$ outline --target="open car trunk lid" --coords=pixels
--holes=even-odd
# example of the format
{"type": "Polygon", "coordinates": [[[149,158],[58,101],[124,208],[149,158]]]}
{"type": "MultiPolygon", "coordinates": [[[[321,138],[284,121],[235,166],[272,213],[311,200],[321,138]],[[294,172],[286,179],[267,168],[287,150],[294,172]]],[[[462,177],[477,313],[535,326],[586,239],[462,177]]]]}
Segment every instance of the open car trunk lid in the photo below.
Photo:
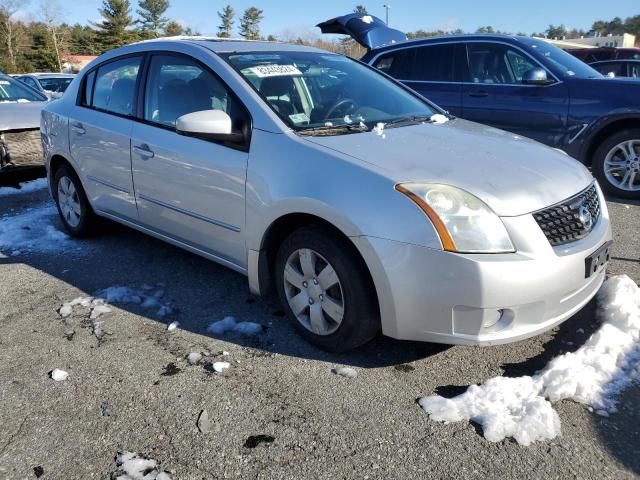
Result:
{"type": "Polygon", "coordinates": [[[324,34],[342,34],[351,36],[357,42],[369,50],[391,44],[403,42],[407,40],[406,36],[403,32],[388,27],[384,21],[374,16],[363,14],[353,13],[326,21],[317,25],[324,34]]]}

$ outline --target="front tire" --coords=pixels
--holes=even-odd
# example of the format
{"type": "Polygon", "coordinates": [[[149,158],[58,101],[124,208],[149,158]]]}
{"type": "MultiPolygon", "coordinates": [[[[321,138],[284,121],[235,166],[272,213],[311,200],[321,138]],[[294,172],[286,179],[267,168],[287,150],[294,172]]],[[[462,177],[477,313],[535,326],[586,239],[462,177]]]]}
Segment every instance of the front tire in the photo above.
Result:
{"type": "Polygon", "coordinates": [[[89,203],[81,183],[77,175],[73,169],[66,165],[62,165],[56,171],[52,190],[54,199],[65,230],[73,237],[83,237],[90,234],[95,222],[95,215],[89,203]]]}
{"type": "Polygon", "coordinates": [[[369,274],[363,261],[348,242],[316,226],[302,227],[293,233],[283,242],[276,257],[275,272],[278,295],[288,317],[300,335],[311,343],[327,351],[336,352],[348,351],[366,343],[380,332],[380,317],[377,299],[369,274]]]}
{"type": "Polygon", "coordinates": [[[629,199],[640,199],[640,128],[623,130],[607,138],[597,149],[593,158],[593,172],[605,192],[613,196],[629,199]]]}

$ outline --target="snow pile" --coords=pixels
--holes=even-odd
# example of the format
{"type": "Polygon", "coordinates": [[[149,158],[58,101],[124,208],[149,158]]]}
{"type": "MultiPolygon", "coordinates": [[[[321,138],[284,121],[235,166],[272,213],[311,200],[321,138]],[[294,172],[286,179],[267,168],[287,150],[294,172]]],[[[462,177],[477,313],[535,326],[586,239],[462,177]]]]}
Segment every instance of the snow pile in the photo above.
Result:
{"type": "Polygon", "coordinates": [[[442,114],[435,114],[430,117],[430,121],[435,124],[443,124],[448,122],[450,119],[446,116],[442,114]]]}
{"type": "Polygon", "coordinates": [[[200,362],[202,358],[202,354],[199,352],[192,352],[188,354],[186,358],[188,363],[191,365],[195,365],[200,362]]]}
{"type": "Polygon", "coordinates": [[[383,139],[386,138],[386,134],[384,132],[385,127],[386,123],[379,122],[373,127],[372,131],[378,136],[382,137],[383,139]]]}
{"type": "Polygon", "coordinates": [[[262,325],[252,322],[236,322],[234,317],[229,316],[221,320],[210,324],[207,328],[207,332],[216,335],[223,335],[230,331],[232,332],[250,336],[260,334],[263,330],[262,325]]]}
{"type": "Polygon", "coordinates": [[[171,480],[171,476],[167,472],[159,470],[158,463],[154,460],[143,457],[134,452],[123,452],[116,455],[116,463],[118,467],[117,471],[111,475],[111,480],[171,480]]]}
{"type": "Polygon", "coordinates": [[[217,373],[222,373],[222,372],[230,367],[230,363],[228,362],[214,362],[212,365],[213,370],[217,373]]]}
{"type": "Polygon", "coordinates": [[[50,375],[53,380],[59,382],[59,381],[63,381],[67,379],[69,375],[68,372],[64,371],[60,369],[56,368],[50,372],[50,375]]]}
{"type": "Polygon", "coordinates": [[[179,322],[177,321],[173,321],[167,326],[167,330],[169,331],[173,331],[177,329],[179,325],[179,322]]]}
{"type": "Polygon", "coordinates": [[[18,189],[10,187],[4,187],[0,188],[0,197],[37,191],[48,188],[47,178],[42,178],[35,180],[31,181],[20,184],[20,188],[18,189]]]}
{"type": "Polygon", "coordinates": [[[11,251],[12,255],[18,255],[23,252],[54,252],[67,251],[72,247],[77,250],[81,250],[78,243],[74,242],[58,228],[58,215],[56,207],[52,205],[46,205],[26,210],[16,215],[6,216],[0,219],[0,251],[11,251]]]}
{"type": "Polygon", "coordinates": [[[554,358],[542,371],[531,377],[510,378],[500,377],[491,378],[480,385],[470,386],[465,393],[451,399],[435,396],[420,398],[419,403],[433,420],[447,422],[471,420],[482,425],[485,438],[496,443],[507,437],[511,437],[524,446],[536,441],[554,438],[561,433],[560,418],[550,403],[567,398],[589,406],[602,416],[616,411],[616,395],[633,381],[640,379],[640,289],[628,276],[624,275],[608,279],[598,294],[599,316],[603,322],[601,328],[591,336],[579,350],[554,358]]]}

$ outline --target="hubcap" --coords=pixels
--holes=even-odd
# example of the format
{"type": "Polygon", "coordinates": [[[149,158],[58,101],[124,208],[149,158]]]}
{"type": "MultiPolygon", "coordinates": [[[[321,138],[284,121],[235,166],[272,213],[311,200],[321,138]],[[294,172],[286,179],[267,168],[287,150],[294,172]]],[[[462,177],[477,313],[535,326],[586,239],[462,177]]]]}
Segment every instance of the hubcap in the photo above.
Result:
{"type": "Polygon", "coordinates": [[[58,181],[57,196],[58,202],[63,219],[68,225],[75,228],[79,225],[81,217],[81,209],[80,202],[76,188],[70,178],[66,176],[62,176],[58,181]]]}
{"type": "Polygon", "coordinates": [[[604,172],[607,180],[614,186],[622,190],[629,191],[640,191],[640,139],[631,139],[623,142],[613,147],[609,152],[605,158],[604,165],[604,172]]]}
{"type": "Polygon", "coordinates": [[[340,326],[344,317],[344,299],[342,287],[336,271],[328,261],[318,253],[310,249],[299,249],[292,253],[286,262],[283,281],[288,304],[299,323],[314,334],[325,336],[334,333],[340,326]]]}

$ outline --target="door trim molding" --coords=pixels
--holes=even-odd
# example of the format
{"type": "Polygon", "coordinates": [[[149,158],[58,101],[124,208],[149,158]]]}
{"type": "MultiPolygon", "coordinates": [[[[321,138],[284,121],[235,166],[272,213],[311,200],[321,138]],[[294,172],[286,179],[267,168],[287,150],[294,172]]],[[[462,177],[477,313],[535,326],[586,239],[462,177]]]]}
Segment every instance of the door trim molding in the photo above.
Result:
{"type": "Polygon", "coordinates": [[[130,194],[130,190],[128,188],[122,187],[112,183],[105,180],[100,179],[91,175],[87,175],[86,178],[91,181],[102,185],[116,190],[127,194],[130,194]]]}
{"type": "Polygon", "coordinates": [[[142,193],[137,193],[137,197],[154,204],[197,219],[235,232],[239,234],[242,230],[238,227],[212,218],[187,210],[175,206],[148,196],[142,193]]]}

